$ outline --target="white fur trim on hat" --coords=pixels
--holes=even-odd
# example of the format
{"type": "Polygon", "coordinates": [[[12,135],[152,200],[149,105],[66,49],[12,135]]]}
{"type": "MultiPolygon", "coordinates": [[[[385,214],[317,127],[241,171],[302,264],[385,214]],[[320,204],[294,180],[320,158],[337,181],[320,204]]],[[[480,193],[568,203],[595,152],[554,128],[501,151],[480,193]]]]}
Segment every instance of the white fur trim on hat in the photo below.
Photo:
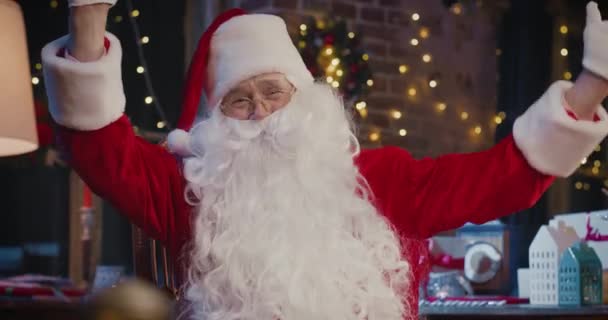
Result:
{"type": "Polygon", "coordinates": [[[68,36],[60,38],[46,45],[42,51],[42,60],[50,113],[55,121],[59,124],[69,128],[81,130],[94,130],[99,129],[117,120],[123,114],[126,101],[122,85],[121,64],[121,48],[119,40],[110,33],[106,33],[106,38],[111,42],[106,54],[96,61],[90,62],[76,62],[57,55],[59,51],[67,46],[68,36]]]}
{"type": "Polygon", "coordinates": [[[565,91],[572,87],[572,83],[565,81],[557,81],[526,112],[515,121],[513,131],[514,139],[516,144],[532,167],[545,174],[563,177],[570,176],[579,166],[582,159],[590,154],[594,149],[608,134],[608,114],[600,104],[597,109],[597,114],[600,120],[596,122],[581,120],[575,120],[568,115],[562,102],[565,91]]]}
{"type": "Polygon", "coordinates": [[[207,88],[209,106],[216,106],[221,100],[225,94],[241,81],[259,74],[273,72],[279,72],[289,76],[291,80],[296,87],[311,83],[315,80],[306,67],[297,49],[289,36],[284,20],[278,16],[265,14],[248,14],[235,17],[222,24],[214,34],[211,42],[210,55],[208,63],[207,88]]]}

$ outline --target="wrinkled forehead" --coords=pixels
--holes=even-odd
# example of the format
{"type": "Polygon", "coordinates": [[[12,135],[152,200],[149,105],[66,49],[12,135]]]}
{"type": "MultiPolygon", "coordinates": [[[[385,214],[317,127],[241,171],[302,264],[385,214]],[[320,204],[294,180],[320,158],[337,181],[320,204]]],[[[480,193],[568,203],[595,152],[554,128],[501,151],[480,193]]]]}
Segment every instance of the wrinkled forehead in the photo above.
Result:
{"type": "Polygon", "coordinates": [[[241,81],[229,90],[225,96],[229,96],[237,92],[250,91],[254,88],[275,87],[283,88],[294,85],[292,83],[285,74],[278,72],[273,72],[269,73],[263,73],[253,76],[241,81]]]}

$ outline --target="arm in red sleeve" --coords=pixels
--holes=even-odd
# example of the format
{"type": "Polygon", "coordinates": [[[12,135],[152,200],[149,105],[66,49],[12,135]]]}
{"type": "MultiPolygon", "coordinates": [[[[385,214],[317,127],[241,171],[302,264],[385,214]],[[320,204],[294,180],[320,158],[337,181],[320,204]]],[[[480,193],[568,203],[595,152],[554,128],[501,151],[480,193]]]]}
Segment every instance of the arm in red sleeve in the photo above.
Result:
{"type": "Polygon", "coordinates": [[[64,49],[68,40],[67,36],[49,43],[42,51],[43,68],[46,81],[46,88],[49,99],[49,110],[53,118],[60,126],[57,133],[59,146],[67,156],[69,162],[92,190],[104,198],[152,237],[160,240],[174,250],[185,241],[190,231],[189,219],[190,207],[186,204],[184,192],[185,182],[181,175],[178,161],[170,154],[159,146],[148,143],[134,134],[130,123],[124,115],[125,99],[121,76],[121,47],[117,37],[106,33],[106,54],[96,61],[80,62],[65,58],[64,49]]]}
{"type": "Polygon", "coordinates": [[[61,149],[67,156],[67,160],[93,191],[110,203],[153,238],[158,239],[165,244],[182,243],[190,229],[188,214],[190,209],[184,199],[185,181],[181,175],[178,161],[160,146],[151,144],[134,135],[131,124],[126,117],[122,116],[118,120],[103,128],[91,131],[79,131],[61,127],[58,131],[58,142],[61,149]]]}
{"type": "Polygon", "coordinates": [[[516,146],[511,135],[492,148],[486,151],[467,154],[454,154],[442,156],[435,159],[427,158],[416,160],[405,150],[393,147],[362,151],[357,160],[361,172],[366,179],[374,196],[375,204],[403,236],[410,238],[427,238],[439,232],[459,227],[467,222],[482,223],[531,207],[555,179],[551,176],[545,175],[531,167],[516,146]]]}
{"type": "Polygon", "coordinates": [[[584,157],[588,156],[608,133],[608,115],[603,108],[598,107],[596,121],[578,121],[572,114],[568,114],[562,102],[563,93],[573,84],[559,80],[515,122],[512,135],[504,139],[489,150],[467,154],[452,154],[433,159],[415,160],[406,151],[396,148],[386,148],[362,152],[356,160],[374,195],[377,206],[404,236],[418,238],[429,237],[441,231],[458,227],[467,222],[482,223],[532,206],[549,186],[556,176],[567,177],[575,171],[584,157]]]}

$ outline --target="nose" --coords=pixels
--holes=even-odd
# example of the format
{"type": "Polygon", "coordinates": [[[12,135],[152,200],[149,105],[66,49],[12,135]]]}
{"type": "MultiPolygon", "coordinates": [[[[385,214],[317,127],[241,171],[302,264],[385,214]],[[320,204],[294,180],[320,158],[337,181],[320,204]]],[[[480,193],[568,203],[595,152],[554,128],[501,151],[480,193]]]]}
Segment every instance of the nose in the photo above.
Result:
{"type": "Polygon", "coordinates": [[[254,99],[254,109],[252,114],[250,117],[251,120],[261,120],[268,116],[272,113],[272,111],[266,102],[262,99],[254,99]]]}

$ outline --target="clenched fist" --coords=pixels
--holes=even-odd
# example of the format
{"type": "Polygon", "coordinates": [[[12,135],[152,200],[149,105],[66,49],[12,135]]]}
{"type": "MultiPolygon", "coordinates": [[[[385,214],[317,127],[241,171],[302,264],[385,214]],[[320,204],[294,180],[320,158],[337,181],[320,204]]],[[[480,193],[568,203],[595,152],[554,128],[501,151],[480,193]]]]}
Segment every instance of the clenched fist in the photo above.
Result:
{"type": "Polygon", "coordinates": [[[83,6],[97,4],[108,4],[112,6],[116,4],[117,0],[68,0],[68,4],[70,8],[73,7],[83,6]]]}
{"type": "Polygon", "coordinates": [[[70,41],[68,46],[69,54],[81,62],[94,61],[100,58],[104,52],[104,41],[106,22],[109,10],[118,0],[68,0],[70,11],[70,41]]]}
{"type": "Polygon", "coordinates": [[[587,4],[587,17],[586,26],[584,32],[584,51],[583,64],[586,69],[608,80],[608,21],[602,19],[600,12],[596,3],[592,1],[587,4]]]}

